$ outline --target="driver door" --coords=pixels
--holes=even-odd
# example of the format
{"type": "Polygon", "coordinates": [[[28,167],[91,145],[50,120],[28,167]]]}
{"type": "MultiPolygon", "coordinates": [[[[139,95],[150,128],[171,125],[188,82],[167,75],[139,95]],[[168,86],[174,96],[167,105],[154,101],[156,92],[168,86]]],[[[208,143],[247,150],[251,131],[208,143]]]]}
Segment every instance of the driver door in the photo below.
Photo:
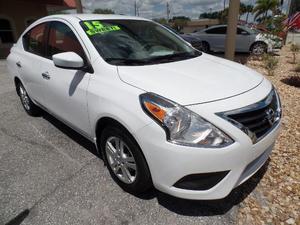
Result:
{"type": "Polygon", "coordinates": [[[46,46],[46,58],[43,59],[41,67],[42,75],[44,83],[44,99],[43,103],[46,108],[72,127],[74,127],[86,136],[90,136],[91,131],[88,114],[86,94],[89,80],[91,74],[80,70],[57,68],[52,61],[52,55],[59,53],[71,51],[76,53],[83,58],[86,63],[87,60],[85,52],[74,32],[67,24],[59,21],[54,21],[50,23],[48,35],[48,40],[46,46]]]}

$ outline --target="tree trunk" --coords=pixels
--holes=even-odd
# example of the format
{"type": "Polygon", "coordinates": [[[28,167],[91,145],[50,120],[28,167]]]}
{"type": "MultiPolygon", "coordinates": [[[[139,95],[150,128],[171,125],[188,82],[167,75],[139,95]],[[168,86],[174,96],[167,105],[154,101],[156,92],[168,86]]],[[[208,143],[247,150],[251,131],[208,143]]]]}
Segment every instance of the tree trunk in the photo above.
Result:
{"type": "Polygon", "coordinates": [[[238,16],[239,12],[240,4],[240,0],[233,0],[229,1],[229,9],[228,20],[227,31],[225,49],[225,58],[230,60],[234,60],[235,50],[236,33],[237,29],[238,16]]]}

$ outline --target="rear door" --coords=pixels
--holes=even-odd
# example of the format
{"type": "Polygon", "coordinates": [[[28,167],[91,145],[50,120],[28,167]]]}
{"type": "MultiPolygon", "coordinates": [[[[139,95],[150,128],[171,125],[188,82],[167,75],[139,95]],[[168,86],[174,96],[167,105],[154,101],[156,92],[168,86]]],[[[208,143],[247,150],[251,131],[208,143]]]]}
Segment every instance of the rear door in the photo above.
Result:
{"type": "Polygon", "coordinates": [[[74,52],[83,58],[86,63],[87,61],[87,51],[83,46],[81,40],[71,25],[61,21],[52,21],[49,27],[48,37],[46,51],[46,58],[42,61],[41,66],[42,73],[44,76],[44,104],[46,108],[73,127],[80,131],[85,135],[89,136],[91,131],[90,126],[87,107],[87,101],[86,96],[89,79],[91,74],[80,70],[57,68],[52,61],[52,55],[65,52],[74,52]]]}
{"type": "Polygon", "coordinates": [[[250,34],[242,28],[238,27],[237,29],[236,42],[236,51],[239,52],[249,52],[250,46],[250,34]]]}
{"type": "Polygon", "coordinates": [[[207,37],[207,40],[210,45],[211,50],[218,51],[224,51],[225,47],[225,43],[226,37],[227,27],[225,26],[219,26],[221,27],[216,27],[209,29],[208,28],[205,32],[207,37]]]}
{"type": "Polygon", "coordinates": [[[45,46],[46,34],[48,25],[47,23],[43,23],[36,26],[31,29],[22,37],[23,49],[19,53],[19,59],[17,59],[16,65],[18,68],[19,74],[24,86],[32,99],[41,103],[42,103],[43,99],[43,80],[41,74],[41,61],[45,56],[45,46]]]}

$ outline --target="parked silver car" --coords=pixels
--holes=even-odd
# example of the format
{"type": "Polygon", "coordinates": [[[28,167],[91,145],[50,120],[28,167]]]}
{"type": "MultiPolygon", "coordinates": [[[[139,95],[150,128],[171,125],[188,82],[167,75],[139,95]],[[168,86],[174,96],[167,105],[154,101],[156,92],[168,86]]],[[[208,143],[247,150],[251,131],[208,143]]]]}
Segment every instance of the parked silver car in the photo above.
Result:
{"type": "MultiPolygon", "coordinates": [[[[256,55],[262,54],[266,52],[271,52],[277,48],[281,48],[282,44],[281,45],[281,40],[276,41],[276,36],[268,34],[261,33],[255,29],[251,29],[245,26],[237,26],[236,47],[236,52],[250,52],[256,55]]],[[[212,51],[219,52],[223,52],[225,49],[225,44],[227,29],[227,25],[219,25],[215,26],[212,26],[203,30],[198,31],[192,34],[202,40],[202,50],[205,52],[212,51]]]]}

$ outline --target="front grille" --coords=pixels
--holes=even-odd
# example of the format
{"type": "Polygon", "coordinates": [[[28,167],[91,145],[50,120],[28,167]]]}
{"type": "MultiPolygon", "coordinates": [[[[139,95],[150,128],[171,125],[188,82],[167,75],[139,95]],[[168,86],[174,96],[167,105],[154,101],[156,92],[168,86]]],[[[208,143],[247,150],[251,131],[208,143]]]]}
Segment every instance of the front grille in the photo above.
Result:
{"type": "Polygon", "coordinates": [[[280,100],[274,88],[266,98],[259,102],[249,106],[239,109],[231,111],[221,113],[220,115],[227,120],[247,134],[251,138],[254,144],[261,139],[274,127],[278,124],[281,116],[281,111],[280,100]]]}

